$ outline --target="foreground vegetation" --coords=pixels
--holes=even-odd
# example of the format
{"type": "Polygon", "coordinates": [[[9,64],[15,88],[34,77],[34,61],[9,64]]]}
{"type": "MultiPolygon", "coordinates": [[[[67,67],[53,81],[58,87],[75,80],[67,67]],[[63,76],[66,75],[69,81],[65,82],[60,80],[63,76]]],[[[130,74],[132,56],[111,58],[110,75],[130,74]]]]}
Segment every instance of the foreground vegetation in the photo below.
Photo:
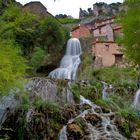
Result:
{"type": "Polygon", "coordinates": [[[126,57],[131,61],[136,64],[139,64],[140,66],[140,60],[139,56],[140,52],[140,38],[139,40],[140,32],[140,15],[139,17],[140,9],[140,1],[138,0],[125,0],[124,4],[127,8],[127,11],[119,16],[119,23],[121,23],[123,34],[122,38],[120,39],[120,43],[122,43],[124,47],[124,52],[126,57]]]}
{"type": "MultiPolygon", "coordinates": [[[[110,68],[100,68],[94,67],[92,58],[90,52],[90,45],[91,37],[87,38],[80,38],[83,48],[83,53],[81,57],[82,61],[78,74],[77,81],[72,86],[72,90],[76,104],[72,105],[67,105],[61,106],[57,103],[49,100],[44,100],[38,96],[36,96],[21,90],[19,94],[16,94],[16,97],[20,102],[16,109],[10,114],[8,119],[5,122],[1,130],[0,139],[42,139],[46,138],[51,139],[57,139],[59,131],[67,122],[70,118],[76,117],[78,108],[80,101],[80,94],[92,101],[106,110],[110,110],[114,112],[117,119],[116,125],[117,125],[121,133],[129,139],[131,139],[133,133],[136,132],[137,139],[140,139],[140,111],[134,109],[132,104],[133,104],[134,95],[137,89],[137,84],[140,79],[140,72],[138,68],[130,67],[122,68],[114,66],[110,68]],[[112,85],[113,88],[107,90],[108,95],[108,99],[102,99],[102,92],[103,88],[102,81],[106,82],[108,85],[112,85]],[[34,111],[33,115],[28,117],[27,113],[32,109],[34,111]],[[83,79],[84,85],[82,82],[83,79]]],[[[64,28],[53,18],[42,18],[27,12],[14,5],[9,4],[6,8],[2,9],[0,17],[0,58],[1,62],[0,67],[0,96],[7,93],[12,89],[21,85],[25,82],[23,80],[27,73],[27,68],[30,74],[34,74],[41,65],[43,59],[46,57],[45,60],[48,64],[52,63],[52,60],[57,53],[63,51],[65,42],[69,36],[68,31],[64,28]]],[[[139,60],[138,56],[139,48],[139,41],[135,38],[137,42],[132,42],[131,46],[133,46],[137,48],[132,59],[135,63],[139,60]]],[[[58,89],[58,95],[62,93],[62,88],[67,85],[67,81],[63,80],[57,81],[58,89]]],[[[126,21],[129,17],[133,18],[131,11],[137,12],[135,10],[130,8],[130,11],[126,15],[126,21]]],[[[131,56],[130,48],[129,52],[125,52],[131,56]]],[[[133,5],[137,8],[139,6],[133,5]]],[[[128,47],[130,47],[128,42],[124,43],[128,43],[128,47]]],[[[128,31],[125,28],[124,31],[128,31]]],[[[135,33],[137,34],[139,30],[135,33]]]]}
{"type": "Polygon", "coordinates": [[[21,6],[16,5],[13,1],[8,1],[8,3],[4,5],[2,0],[0,3],[0,57],[1,62],[0,67],[0,95],[12,88],[18,87],[18,83],[23,84],[19,81],[24,77],[30,73],[31,76],[36,73],[37,69],[41,66],[53,65],[53,64],[57,65],[58,62],[63,52],[66,41],[69,37],[69,33],[67,29],[61,26],[60,22],[58,22],[55,18],[51,17],[40,17],[29,12],[30,11],[23,10],[21,6]],[[53,57],[54,55],[57,54],[57,57],[53,57]]]}

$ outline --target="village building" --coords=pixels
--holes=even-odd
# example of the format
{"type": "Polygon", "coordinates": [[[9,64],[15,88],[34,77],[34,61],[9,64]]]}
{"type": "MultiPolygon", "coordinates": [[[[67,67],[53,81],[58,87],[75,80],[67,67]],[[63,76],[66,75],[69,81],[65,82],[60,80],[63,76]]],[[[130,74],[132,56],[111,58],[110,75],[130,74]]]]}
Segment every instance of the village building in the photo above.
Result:
{"type": "Polygon", "coordinates": [[[122,54],[119,50],[119,47],[115,42],[111,41],[95,41],[97,42],[93,42],[92,52],[95,57],[95,61],[98,61],[98,58],[102,58],[102,62],[99,62],[103,64],[98,64],[95,62],[98,67],[98,65],[107,66],[111,66],[115,64],[116,63],[120,62],[122,59],[122,54]]]}
{"type": "Polygon", "coordinates": [[[91,30],[92,35],[93,35],[92,52],[92,53],[95,58],[95,65],[100,66],[112,66],[112,65],[120,63],[122,60],[123,55],[120,51],[121,47],[115,42],[115,34],[117,33],[121,33],[120,28],[121,30],[121,27],[115,24],[114,25],[114,21],[115,17],[111,17],[113,18],[104,19],[106,20],[97,21],[94,26],[91,30]],[[103,64],[100,64],[101,63],[103,64]]]}
{"type": "Polygon", "coordinates": [[[52,16],[52,14],[50,14],[47,10],[47,9],[41,2],[37,1],[32,1],[34,2],[30,2],[24,5],[23,9],[24,7],[24,9],[29,11],[36,15],[43,16],[52,16]]]}
{"type": "Polygon", "coordinates": [[[81,25],[79,24],[78,26],[74,27],[71,31],[70,36],[75,38],[86,37],[90,35],[90,31],[88,27],[89,26],[81,25]]]}
{"type": "Polygon", "coordinates": [[[94,61],[96,66],[111,66],[115,64],[118,64],[122,62],[123,54],[120,50],[121,50],[121,46],[118,45],[115,41],[116,36],[119,35],[119,36],[122,35],[121,28],[116,22],[115,24],[115,16],[111,17],[110,17],[102,19],[97,19],[93,25],[83,25],[85,24],[80,25],[80,24],[72,29],[71,33],[71,37],[76,37],[76,38],[92,36],[93,37],[92,48],[92,54],[95,61],[94,61]]]}

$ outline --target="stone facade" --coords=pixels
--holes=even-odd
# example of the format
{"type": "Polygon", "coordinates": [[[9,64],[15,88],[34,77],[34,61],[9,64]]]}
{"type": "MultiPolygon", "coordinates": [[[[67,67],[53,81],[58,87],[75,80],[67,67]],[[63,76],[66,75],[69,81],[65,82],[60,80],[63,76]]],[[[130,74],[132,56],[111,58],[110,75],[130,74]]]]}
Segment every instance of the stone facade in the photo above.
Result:
{"type": "Polygon", "coordinates": [[[121,46],[118,46],[117,42],[116,44],[115,41],[115,34],[117,34],[121,35],[121,27],[115,23],[114,24],[115,17],[108,17],[110,18],[97,19],[93,25],[88,25],[84,24],[80,25],[80,24],[72,29],[71,33],[71,37],[76,37],[76,38],[92,36],[93,38],[92,49],[92,53],[95,61],[94,61],[95,66],[101,67],[102,66],[111,66],[115,64],[117,64],[122,61],[122,56],[124,55],[120,52],[121,46]]]}
{"type": "Polygon", "coordinates": [[[98,66],[112,66],[112,65],[121,61],[122,61],[122,57],[124,55],[118,50],[120,50],[120,46],[117,45],[117,43],[115,43],[115,41],[114,37],[116,33],[119,34],[121,33],[120,28],[121,30],[121,27],[114,23],[115,16],[111,18],[107,18],[106,20],[101,20],[96,22],[91,30],[93,37],[92,51],[93,55],[95,58],[95,65],[98,66]],[[100,60],[102,60],[102,63],[101,61],[99,65],[98,62],[100,60]]]}
{"type": "Polygon", "coordinates": [[[114,41],[113,30],[111,26],[112,25],[107,24],[109,25],[101,26],[99,27],[94,29],[93,32],[93,36],[95,40],[100,41],[98,40],[103,41],[114,41]]]}
{"type": "Polygon", "coordinates": [[[25,4],[23,8],[26,10],[29,10],[30,11],[34,14],[41,16],[52,16],[47,10],[47,8],[41,3],[37,1],[33,1],[35,2],[32,2],[25,4]]]}
{"type": "Polygon", "coordinates": [[[95,64],[97,60],[98,62],[98,58],[102,58],[102,66],[113,66],[111,65],[115,64],[115,56],[113,54],[117,53],[119,49],[119,46],[114,42],[109,41],[107,42],[108,41],[103,42],[99,41],[95,41],[97,42],[93,43],[92,51],[94,56],[96,57],[95,62],[95,64]]]}
{"type": "Polygon", "coordinates": [[[90,35],[90,31],[88,27],[84,25],[80,25],[79,23],[79,25],[73,28],[71,32],[71,37],[79,38],[82,37],[86,37],[90,35]]]}

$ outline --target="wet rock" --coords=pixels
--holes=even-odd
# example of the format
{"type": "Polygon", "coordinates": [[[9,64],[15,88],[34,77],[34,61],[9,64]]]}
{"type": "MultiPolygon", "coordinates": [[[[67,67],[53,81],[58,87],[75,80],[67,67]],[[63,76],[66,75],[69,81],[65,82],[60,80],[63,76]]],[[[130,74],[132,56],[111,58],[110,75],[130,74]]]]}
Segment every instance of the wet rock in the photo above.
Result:
{"type": "Polygon", "coordinates": [[[64,80],[62,81],[61,79],[61,85],[59,81],[59,85],[57,79],[56,81],[54,80],[41,77],[34,77],[36,78],[32,78],[32,79],[26,86],[26,90],[31,93],[29,94],[33,97],[32,98],[36,96],[40,96],[43,100],[50,100],[50,101],[59,103],[60,105],[69,104],[73,104],[74,102],[73,95],[68,86],[68,83],[64,80]],[[65,86],[63,85],[65,82],[65,86]]]}
{"type": "Polygon", "coordinates": [[[62,115],[64,120],[64,122],[68,123],[66,122],[71,119],[76,117],[76,115],[77,117],[80,112],[80,105],[76,104],[77,105],[65,105],[67,106],[63,107],[61,113],[62,111],[62,115]]]}
{"type": "Polygon", "coordinates": [[[81,86],[89,86],[90,84],[89,80],[81,80],[80,83],[81,86]]]}
{"type": "Polygon", "coordinates": [[[82,140],[91,140],[91,139],[90,135],[87,135],[83,137],[82,140]]]}
{"type": "Polygon", "coordinates": [[[102,120],[100,115],[99,117],[97,114],[86,114],[84,118],[85,118],[86,121],[90,123],[94,126],[99,126],[100,125],[102,120]]]}
{"type": "Polygon", "coordinates": [[[97,107],[93,110],[97,113],[101,113],[102,111],[102,109],[98,107],[97,107]]]}
{"type": "Polygon", "coordinates": [[[139,140],[140,136],[140,129],[136,130],[136,131],[132,133],[131,139],[134,140],[139,140]]]}
{"type": "Polygon", "coordinates": [[[81,107],[81,111],[83,111],[91,108],[92,107],[88,104],[83,104],[81,107]]]}
{"type": "Polygon", "coordinates": [[[84,140],[82,139],[86,137],[85,136],[89,135],[90,132],[89,131],[86,125],[86,124],[85,120],[81,117],[76,119],[73,121],[74,122],[68,124],[67,127],[68,136],[68,140],[84,140]]]}
{"type": "Polygon", "coordinates": [[[68,125],[68,129],[69,139],[73,139],[74,138],[77,139],[82,138],[84,136],[84,132],[81,127],[76,124],[72,124],[74,123],[68,125]],[[69,137],[74,137],[72,138],[69,137]]]}
{"type": "Polygon", "coordinates": [[[103,108],[102,106],[102,112],[105,113],[110,113],[110,110],[106,109],[108,108],[103,108]]]}

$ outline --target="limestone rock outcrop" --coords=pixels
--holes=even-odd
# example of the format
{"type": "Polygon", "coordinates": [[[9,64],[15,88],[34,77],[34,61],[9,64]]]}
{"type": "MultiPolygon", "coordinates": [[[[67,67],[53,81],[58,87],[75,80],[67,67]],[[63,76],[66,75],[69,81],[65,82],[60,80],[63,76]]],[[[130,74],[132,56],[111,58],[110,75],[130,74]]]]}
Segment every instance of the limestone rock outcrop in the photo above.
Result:
{"type": "Polygon", "coordinates": [[[115,15],[120,12],[124,10],[125,12],[125,9],[122,5],[121,3],[117,2],[118,3],[107,4],[103,2],[101,2],[93,4],[93,8],[88,8],[87,12],[86,10],[82,10],[81,7],[79,13],[79,18],[83,18],[89,16],[94,16],[96,17],[104,15],[104,16],[107,15],[115,15]]]}

